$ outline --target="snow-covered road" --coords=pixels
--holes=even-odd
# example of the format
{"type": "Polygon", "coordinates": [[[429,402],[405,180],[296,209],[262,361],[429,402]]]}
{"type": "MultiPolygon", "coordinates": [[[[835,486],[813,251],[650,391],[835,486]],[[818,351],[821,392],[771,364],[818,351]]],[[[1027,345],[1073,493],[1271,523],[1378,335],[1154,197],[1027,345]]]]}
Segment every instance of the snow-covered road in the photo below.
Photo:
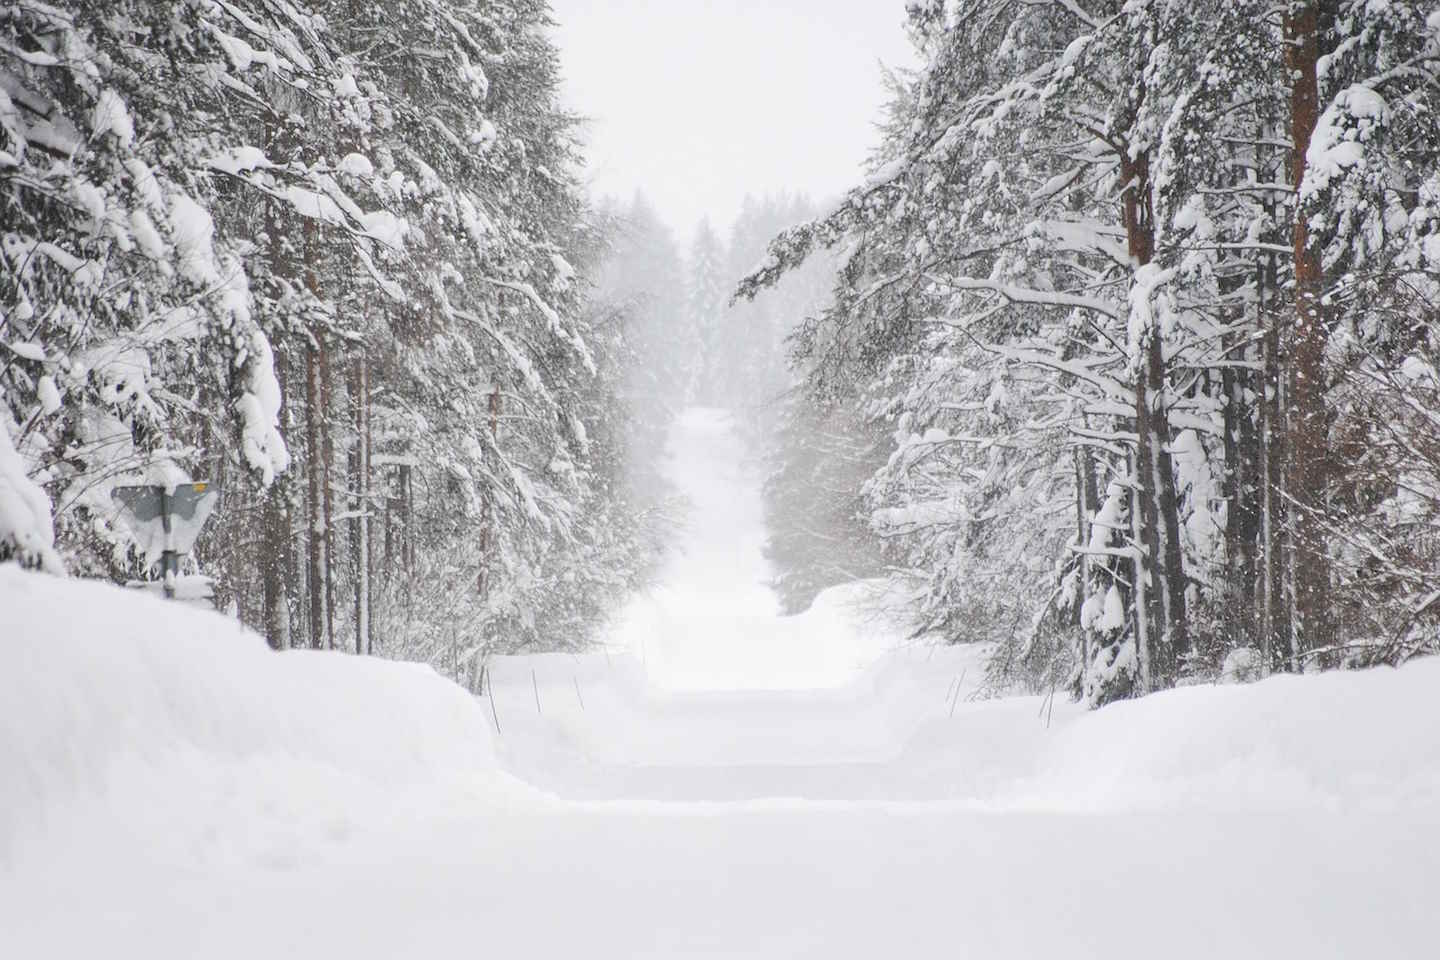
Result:
{"type": "Polygon", "coordinates": [[[717,409],[693,408],[684,412],[673,429],[665,473],[689,505],[688,521],[658,586],[631,604],[616,626],[616,642],[642,659],[652,684],[669,690],[760,689],[790,690],[841,685],[893,644],[894,629],[858,629],[847,601],[859,599],[854,589],[831,596],[802,618],[782,618],[776,597],[767,585],[772,575],[763,554],[766,535],[761,494],[762,468],[750,458],[730,414],[717,409]]]}
{"type": "Polygon", "coordinates": [[[492,956],[535,958],[927,958],[931,957],[1422,958],[1434,956],[1434,888],[1407,866],[1436,864],[1406,825],[1384,817],[1170,815],[1110,816],[901,813],[778,804],[702,809],[637,808],[448,818],[415,817],[400,827],[356,831],[297,861],[227,865],[155,862],[139,850],[134,861],[71,864],[78,873],[32,877],[34,885],[6,903],[8,957],[325,958],[492,956]]]}
{"type": "Polygon", "coordinates": [[[404,958],[466,956],[537,958],[1088,958],[1418,958],[1434,956],[1440,864],[1440,742],[1434,709],[1440,665],[1177,691],[1092,714],[1031,698],[974,702],[979,651],[892,646],[900,631],[882,629],[863,586],[828,592],[808,615],[783,621],[765,588],[758,484],[724,415],[694,410],[677,427],[673,475],[696,509],[684,546],[655,592],[635,603],[616,632],[630,653],[510,658],[492,664],[493,697],[478,703],[423,670],[317,654],[270,655],[213,618],[108,591],[0,571],[0,599],[41,617],[72,590],[111,625],[104,639],[20,644],[17,669],[0,675],[0,783],[0,957],[404,958]],[[182,638],[211,631],[198,641],[153,639],[157,619],[182,638]]]}

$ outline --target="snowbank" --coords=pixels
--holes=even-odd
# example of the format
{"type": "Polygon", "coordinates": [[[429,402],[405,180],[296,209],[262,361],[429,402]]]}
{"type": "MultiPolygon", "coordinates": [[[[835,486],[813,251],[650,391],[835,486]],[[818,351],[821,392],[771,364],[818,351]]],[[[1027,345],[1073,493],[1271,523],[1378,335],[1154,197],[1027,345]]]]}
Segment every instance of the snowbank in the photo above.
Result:
{"type": "MultiPolygon", "coordinates": [[[[1412,662],[1402,668],[1275,677],[1253,684],[1180,688],[1090,711],[1068,701],[1065,695],[973,700],[968,680],[952,707],[941,707],[943,676],[926,676],[928,664],[911,659],[874,668],[886,678],[879,690],[894,714],[916,699],[928,705],[925,717],[915,717],[889,782],[906,785],[906,797],[928,796],[985,810],[1072,813],[1124,813],[1169,811],[1258,812],[1298,811],[1379,813],[1440,810],[1440,658],[1412,662]]],[[[935,674],[958,672],[942,650],[933,663],[935,674]]]]}
{"type": "Polygon", "coordinates": [[[1054,956],[1175,958],[1423,957],[1434,936],[1433,878],[1440,875],[1440,724],[1434,723],[1440,661],[1364,673],[1277,678],[1249,686],[1179,690],[1093,712],[1036,697],[975,701],[983,650],[910,647],[890,653],[849,684],[834,689],[677,692],[656,688],[637,657],[544,655],[492,661],[493,700],[476,702],[426,669],[335,654],[274,653],[226,619],[139,594],[0,568],[0,957],[438,957],[474,950],[478,935],[495,955],[615,958],[712,956],[857,958],[944,951],[990,958],[1054,956]],[[504,764],[565,798],[557,801],[498,772],[504,764]]]}
{"type": "Polygon", "coordinates": [[[1342,812],[1437,811],[1440,803],[1440,657],[1393,668],[1302,676],[1276,676],[1252,685],[1185,687],[1079,715],[1062,727],[1037,758],[1035,774],[1018,784],[1001,799],[1006,805],[1075,811],[1193,809],[1274,811],[1308,809],[1342,812]]]}
{"type": "MultiPolygon", "coordinates": [[[[824,805],[1072,813],[1163,811],[1369,813],[1440,810],[1440,726],[1434,719],[1440,660],[1419,661],[1401,669],[1271,679],[1254,685],[1186,688],[1088,713],[1063,698],[975,699],[983,674],[983,649],[914,647],[892,651],[845,685],[831,689],[675,691],[655,686],[642,659],[621,654],[502,657],[488,665],[492,697],[478,701],[424,667],[302,651],[276,655],[231,620],[109,586],[30,574],[0,566],[0,771],[0,860],[58,842],[111,844],[105,834],[170,845],[170,858],[283,859],[368,826],[465,810],[542,809],[556,803],[515,776],[571,801],[730,802],[781,798],[824,805]]],[[[842,610],[839,597],[811,626],[833,628],[842,610]]]]}
{"type": "Polygon", "coordinates": [[[79,844],[79,833],[123,833],[145,843],[195,844],[195,855],[248,856],[268,850],[276,854],[359,819],[407,802],[456,803],[505,791],[495,767],[489,717],[466,693],[425,667],[308,651],[277,654],[231,619],[108,585],[33,574],[7,564],[0,567],[0,771],[0,861],[63,836],[79,844]]]}
{"type": "Polygon", "coordinates": [[[502,956],[866,958],[951,952],[975,957],[1240,958],[1422,957],[1434,953],[1434,879],[1440,875],[1440,660],[1365,673],[1276,678],[1248,686],[1182,689],[1089,713],[1061,696],[979,700],[986,650],[907,644],[894,600],[861,583],[825,592],[805,616],[782,618],[768,589],[758,484],[723,414],[688,414],[671,476],[696,507],[684,544],[660,589],[634,604],[614,637],[632,653],[509,657],[487,662],[490,697],[477,701],[424,668],[332,654],[272,652],[230,620],[130,591],[0,569],[0,957],[344,957],[353,960],[488,953],[502,956]]]}
{"type": "Polygon", "coordinates": [[[915,805],[972,811],[1110,814],[1161,812],[1293,812],[1382,814],[1440,810],[1440,729],[1434,704],[1440,691],[1440,659],[1417,661],[1402,668],[1269,679],[1252,685],[1184,688],[1091,711],[1057,696],[980,699],[985,650],[918,646],[893,651],[846,685],[835,689],[674,692],[648,684],[642,662],[630,656],[530,656],[497,658],[490,666],[502,762],[518,775],[570,800],[750,801],[786,798],[810,803],[907,809],[915,805]]]}

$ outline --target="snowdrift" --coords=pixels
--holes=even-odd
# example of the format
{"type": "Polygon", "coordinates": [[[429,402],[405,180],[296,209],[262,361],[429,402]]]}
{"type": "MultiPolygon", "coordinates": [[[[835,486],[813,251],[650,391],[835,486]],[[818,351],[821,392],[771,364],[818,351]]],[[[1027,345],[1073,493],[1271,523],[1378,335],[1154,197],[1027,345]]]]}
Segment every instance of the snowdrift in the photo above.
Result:
{"type": "Polygon", "coordinates": [[[1187,688],[1089,712],[1058,698],[974,699],[983,671],[983,649],[914,647],[890,652],[841,688],[794,691],[669,691],[653,686],[641,661],[626,655],[500,657],[489,666],[492,698],[476,700],[426,667],[308,651],[275,654],[229,619],[106,585],[27,573],[0,566],[0,650],[0,864],[61,855],[120,858],[139,849],[161,862],[301,863],[361,832],[501,812],[537,812],[585,802],[684,804],[784,800],[829,807],[1106,814],[1151,811],[1433,812],[1440,808],[1440,659],[1369,672],[1274,678],[1251,686],[1187,688]]]}
{"type": "Polygon", "coordinates": [[[490,668],[502,763],[526,779],[571,800],[795,800],[851,806],[942,805],[976,811],[1077,813],[1294,811],[1379,813],[1440,810],[1440,659],[1420,660],[1398,669],[1271,678],[1252,685],[1187,687],[1089,712],[1058,693],[1053,697],[978,698],[984,674],[984,649],[914,647],[887,653],[846,686],[826,690],[670,692],[648,685],[642,665],[631,657],[545,655],[497,658],[490,668]]]}
{"type": "Polygon", "coordinates": [[[51,832],[73,838],[79,825],[217,848],[196,855],[249,847],[257,838],[280,850],[310,834],[340,831],[376,809],[396,810],[406,799],[487,796],[508,790],[496,769],[489,717],[466,692],[421,666],[307,651],[277,654],[231,619],[108,585],[28,573],[6,564],[0,567],[0,771],[0,862],[51,832]]]}
{"type": "MultiPolygon", "coordinates": [[[[973,803],[978,809],[1098,813],[1186,810],[1275,812],[1296,810],[1390,812],[1440,810],[1440,657],[1392,668],[1271,678],[1252,684],[1179,688],[1089,711],[1067,701],[1063,692],[1047,697],[968,700],[964,690],[952,712],[935,707],[917,722],[897,764],[933,795],[973,803]]],[[[932,704],[940,700],[940,678],[926,678],[915,661],[890,667],[883,692],[904,710],[905,691],[921,691],[932,704]]]]}
{"type": "Polygon", "coordinates": [[[1271,811],[1311,809],[1339,812],[1440,811],[1440,657],[1391,668],[1300,676],[1280,675],[1249,685],[1184,687],[1078,715],[1061,727],[1037,759],[1036,772],[1000,798],[1009,807],[1095,811],[1187,808],[1271,811]]]}

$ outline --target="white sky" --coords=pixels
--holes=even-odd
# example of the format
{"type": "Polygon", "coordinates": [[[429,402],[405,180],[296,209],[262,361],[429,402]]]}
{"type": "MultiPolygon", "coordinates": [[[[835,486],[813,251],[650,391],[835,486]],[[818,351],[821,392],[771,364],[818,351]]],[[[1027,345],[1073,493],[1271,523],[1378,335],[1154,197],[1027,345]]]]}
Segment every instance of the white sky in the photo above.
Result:
{"type": "Polygon", "coordinates": [[[627,199],[641,188],[684,244],[700,218],[707,214],[724,234],[748,193],[806,192],[818,201],[833,197],[860,179],[859,166],[878,138],[874,126],[885,98],[878,64],[911,65],[914,57],[904,33],[904,0],[552,0],[566,81],[565,105],[591,119],[586,131],[592,191],[627,199]]]}

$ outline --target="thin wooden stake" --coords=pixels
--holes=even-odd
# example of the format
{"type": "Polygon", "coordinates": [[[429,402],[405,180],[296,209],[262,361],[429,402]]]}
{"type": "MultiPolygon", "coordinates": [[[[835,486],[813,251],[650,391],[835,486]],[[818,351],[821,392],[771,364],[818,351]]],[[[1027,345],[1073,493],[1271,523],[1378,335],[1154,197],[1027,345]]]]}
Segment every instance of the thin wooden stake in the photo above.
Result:
{"type": "Polygon", "coordinates": [[[957,704],[960,691],[963,685],[963,681],[968,671],[968,667],[962,671],[959,679],[956,684],[954,694],[950,704],[949,717],[952,718],[957,704]]]}
{"type": "Polygon", "coordinates": [[[489,699],[492,709],[492,717],[494,721],[498,735],[503,736],[503,732],[500,725],[493,688],[493,671],[487,670],[485,675],[489,680],[489,699]]]}

